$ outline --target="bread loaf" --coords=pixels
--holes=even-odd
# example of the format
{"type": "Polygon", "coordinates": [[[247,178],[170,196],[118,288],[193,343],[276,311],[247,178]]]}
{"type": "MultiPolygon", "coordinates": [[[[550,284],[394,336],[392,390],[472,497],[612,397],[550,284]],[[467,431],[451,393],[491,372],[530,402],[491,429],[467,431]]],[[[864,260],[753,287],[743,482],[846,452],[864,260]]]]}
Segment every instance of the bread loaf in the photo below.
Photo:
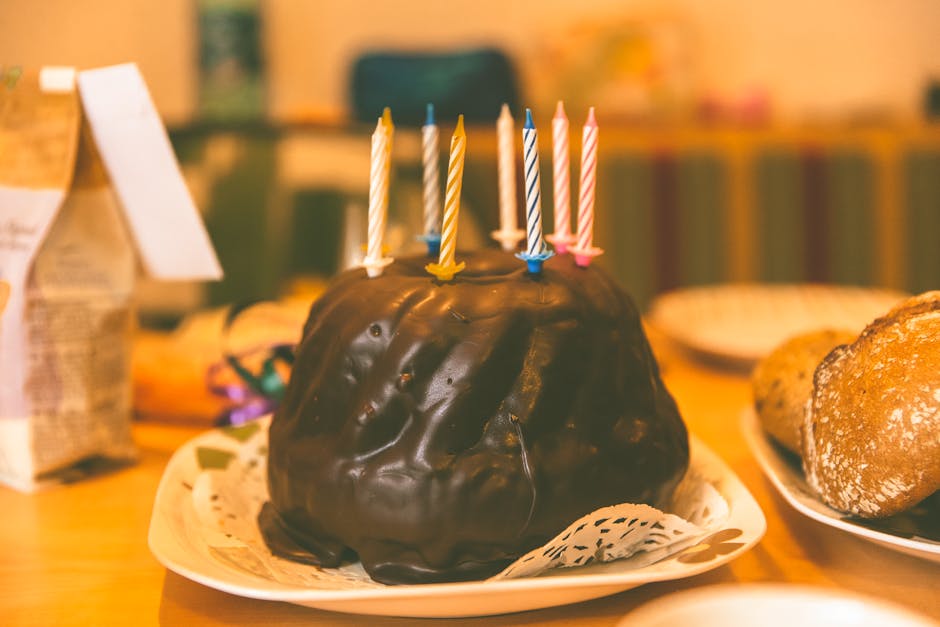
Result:
{"type": "Polygon", "coordinates": [[[814,371],[826,355],[837,346],[850,343],[856,338],[856,334],[850,331],[825,329],[801,334],[787,340],[759,362],[753,372],[751,380],[755,408],[763,428],[778,442],[793,453],[801,454],[801,430],[806,407],[812,396],[814,371]]]}
{"type": "Polygon", "coordinates": [[[868,326],[854,343],[834,350],[816,369],[811,410],[806,414],[803,437],[803,461],[807,480],[829,506],[863,517],[873,518],[889,516],[907,509],[933,494],[940,486],[940,290],[911,297],[868,326]]]}

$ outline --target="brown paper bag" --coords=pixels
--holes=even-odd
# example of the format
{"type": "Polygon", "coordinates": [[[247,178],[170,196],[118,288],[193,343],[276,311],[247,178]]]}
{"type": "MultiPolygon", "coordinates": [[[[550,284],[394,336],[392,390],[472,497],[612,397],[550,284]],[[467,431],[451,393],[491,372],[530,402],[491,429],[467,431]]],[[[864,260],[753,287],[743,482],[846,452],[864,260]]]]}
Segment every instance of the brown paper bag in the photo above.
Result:
{"type": "MultiPolygon", "coordinates": [[[[131,460],[135,454],[131,433],[130,337],[134,319],[132,301],[139,248],[164,246],[134,225],[152,217],[131,215],[152,210],[148,203],[134,200],[140,191],[128,182],[128,172],[139,178],[152,168],[154,177],[180,175],[165,163],[175,164],[167,142],[152,141],[156,116],[135,66],[115,66],[93,76],[100,84],[86,94],[76,87],[75,72],[63,67],[23,73],[13,84],[0,87],[0,279],[9,285],[9,297],[0,319],[0,480],[25,491],[74,475],[75,464],[92,459],[131,460]],[[145,104],[128,112],[119,108],[122,88],[145,104]],[[130,141],[141,156],[116,158],[130,141]],[[102,140],[115,125],[120,127],[116,139],[102,140]],[[109,153],[121,166],[104,167],[109,153]],[[85,101],[89,118],[84,117],[80,97],[85,101]]],[[[167,219],[184,212],[175,228],[185,232],[195,209],[174,203],[165,212],[167,219]]],[[[214,262],[215,258],[204,232],[195,233],[196,255],[214,262]]],[[[195,267],[191,276],[205,278],[219,275],[217,262],[195,267]]],[[[182,180],[170,180],[178,195],[182,180]]],[[[148,252],[143,261],[159,264],[148,252]]]]}

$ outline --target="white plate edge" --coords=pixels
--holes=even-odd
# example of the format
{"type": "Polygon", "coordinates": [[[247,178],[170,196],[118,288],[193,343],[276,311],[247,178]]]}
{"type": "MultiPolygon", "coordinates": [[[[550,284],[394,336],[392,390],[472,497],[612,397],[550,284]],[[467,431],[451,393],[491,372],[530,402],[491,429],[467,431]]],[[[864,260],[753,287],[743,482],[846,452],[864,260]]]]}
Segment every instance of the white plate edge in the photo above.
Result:
{"type": "MultiPolygon", "coordinates": [[[[802,514],[816,521],[860,537],[888,546],[907,549],[919,553],[925,553],[940,556],[940,544],[927,544],[911,539],[896,536],[851,523],[840,519],[844,514],[827,506],[821,501],[817,504],[831,510],[833,515],[828,515],[809,506],[787,488],[782,477],[783,473],[791,474],[788,469],[778,470],[783,464],[764,434],[755,411],[750,407],[746,407],[742,412],[740,424],[744,437],[763,472],[781,496],[795,509],[802,514]]],[[[806,481],[801,477],[797,477],[801,481],[806,481]]]]}
{"type": "MultiPolygon", "coordinates": [[[[758,544],[766,532],[766,518],[757,502],[740,479],[723,460],[690,432],[690,451],[694,447],[706,458],[708,465],[720,469],[724,495],[733,506],[723,526],[741,528],[742,536],[734,540],[743,543],[741,547],[703,563],[687,564],[679,575],[667,572],[644,573],[645,568],[621,573],[580,574],[487,581],[480,581],[333,590],[293,587],[252,576],[248,573],[238,573],[240,577],[251,578],[259,583],[258,587],[250,587],[223,577],[217,578],[200,571],[205,562],[192,556],[182,545],[161,513],[161,499],[171,479],[168,471],[196,446],[213,435],[214,430],[193,437],[177,449],[168,462],[156,493],[148,534],[148,545],[155,558],[165,567],[181,576],[211,588],[249,598],[291,602],[348,601],[392,599],[398,600],[434,596],[447,596],[476,593],[484,586],[487,590],[500,591],[622,586],[621,591],[654,582],[685,579],[722,566],[732,561],[758,544]],[[182,554],[175,557],[165,554],[161,539],[168,539],[182,554]],[[748,519],[748,525],[736,523],[748,519]]],[[[212,563],[214,568],[228,576],[232,571],[212,563]]]]}
{"type": "Polygon", "coordinates": [[[634,625],[657,624],[651,621],[667,612],[671,613],[691,608],[695,609],[704,602],[717,602],[718,606],[724,609],[737,604],[752,603],[758,610],[762,601],[768,598],[780,597],[794,603],[809,599],[814,603],[850,603],[853,608],[879,611],[884,619],[885,615],[904,621],[904,627],[937,627],[937,623],[927,616],[899,603],[847,590],[803,583],[758,582],[744,583],[736,582],[716,584],[682,591],[648,601],[625,615],[615,627],[627,627],[634,625]]]}
{"type": "Polygon", "coordinates": [[[688,324],[676,324],[676,316],[670,310],[678,306],[687,308],[689,303],[707,296],[710,300],[733,299],[739,301],[766,295],[778,298],[785,293],[816,293],[846,299],[875,300],[884,305],[882,314],[887,312],[891,307],[911,295],[906,292],[880,286],[865,286],[831,283],[783,283],[744,281],[681,287],[657,294],[642,317],[647,324],[683,349],[694,355],[740,368],[752,366],[767,353],[767,347],[746,349],[738,347],[731,349],[691,330],[688,324]]]}

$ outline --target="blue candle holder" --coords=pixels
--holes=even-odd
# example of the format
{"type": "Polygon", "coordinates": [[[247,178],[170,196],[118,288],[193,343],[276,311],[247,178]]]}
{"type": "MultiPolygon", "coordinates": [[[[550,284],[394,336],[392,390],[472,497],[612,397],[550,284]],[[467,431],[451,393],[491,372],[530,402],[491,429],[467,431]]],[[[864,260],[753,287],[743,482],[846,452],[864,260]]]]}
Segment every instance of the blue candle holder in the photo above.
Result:
{"type": "Polygon", "coordinates": [[[545,261],[554,255],[553,251],[547,248],[544,252],[536,254],[531,254],[524,252],[516,253],[516,257],[526,262],[528,272],[531,274],[541,274],[542,270],[542,266],[545,261]]]}
{"type": "Polygon", "coordinates": [[[429,257],[438,257],[440,253],[441,235],[440,233],[427,233],[422,235],[417,236],[417,239],[424,242],[427,246],[428,254],[429,257]]]}

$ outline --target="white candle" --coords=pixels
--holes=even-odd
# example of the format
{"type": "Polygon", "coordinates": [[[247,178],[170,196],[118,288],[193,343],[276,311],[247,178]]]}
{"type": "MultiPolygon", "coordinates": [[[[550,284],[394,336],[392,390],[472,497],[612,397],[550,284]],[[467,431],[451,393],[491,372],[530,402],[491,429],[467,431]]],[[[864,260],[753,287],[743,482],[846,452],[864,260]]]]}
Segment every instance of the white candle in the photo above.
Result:
{"type": "Polygon", "coordinates": [[[492,237],[500,243],[505,251],[514,251],[524,236],[524,232],[517,226],[517,201],[514,135],[514,121],[507,104],[503,104],[500,115],[497,121],[499,206],[500,230],[492,232],[492,237]]]}
{"type": "Polygon", "coordinates": [[[381,275],[385,267],[392,260],[382,257],[382,247],[387,218],[390,159],[390,151],[388,145],[388,128],[380,117],[372,137],[368,218],[367,253],[362,265],[366,268],[369,277],[373,278],[381,275]]]}

